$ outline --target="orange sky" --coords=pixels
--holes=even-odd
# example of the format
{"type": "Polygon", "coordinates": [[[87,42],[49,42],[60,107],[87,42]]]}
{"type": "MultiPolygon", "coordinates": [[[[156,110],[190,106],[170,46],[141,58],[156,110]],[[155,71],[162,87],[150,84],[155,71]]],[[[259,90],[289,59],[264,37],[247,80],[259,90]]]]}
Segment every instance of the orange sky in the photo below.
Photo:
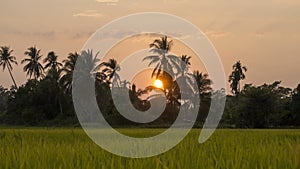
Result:
{"type": "MultiPolygon", "coordinates": [[[[13,73],[19,85],[24,83],[26,79],[25,73],[22,71],[23,65],[20,65],[20,61],[24,58],[24,51],[29,47],[35,44],[42,50],[41,53],[45,56],[49,51],[54,50],[60,56],[60,60],[64,60],[69,52],[79,51],[92,33],[102,26],[119,17],[138,12],[164,12],[179,16],[191,22],[205,32],[216,48],[224,65],[225,73],[228,76],[231,70],[232,65],[235,61],[239,60],[248,67],[247,77],[244,83],[253,83],[258,85],[265,82],[270,83],[276,80],[282,80],[282,84],[289,87],[295,88],[300,81],[299,75],[300,69],[299,65],[300,61],[300,1],[296,0],[272,0],[258,1],[221,0],[213,1],[205,0],[201,1],[195,0],[181,0],[177,1],[169,0],[142,0],[47,0],[1,0],[0,4],[1,8],[0,13],[0,46],[7,45],[14,49],[14,54],[19,62],[19,66],[14,68],[13,73]]],[[[11,80],[7,71],[0,71],[0,84],[7,87],[12,84],[11,80]]],[[[118,34],[111,33],[113,38],[118,38],[118,34]]],[[[192,61],[195,66],[202,67],[197,64],[192,61]]]]}

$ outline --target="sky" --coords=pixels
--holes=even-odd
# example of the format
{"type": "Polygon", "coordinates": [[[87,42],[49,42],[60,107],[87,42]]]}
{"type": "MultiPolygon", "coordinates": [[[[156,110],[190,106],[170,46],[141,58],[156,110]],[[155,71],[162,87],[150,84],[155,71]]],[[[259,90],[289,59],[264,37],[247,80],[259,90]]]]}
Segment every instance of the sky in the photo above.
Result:
{"type": "MultiPolygon", "coordinates": [[[[178,16],[187,20],[201,29],[210,40],[218,52],[224,68],[226,76],[230,74],[233,63],[239,60],[248,67],[246,78],[243,83],[251,83],[258,85],[265,83],[271,83],[277,80],[281,80],[284,86],[295,88],[300,82],[299,74],[300,70],[300,0],[257,0],[251,1],[229,0],[177,0],[99,0],[0,0],[0,46],[9,46],[14,50],[13,55],[17,57],[18,66],[14,66],[13,73],[18,84],[23,84],[26,80],[26,74],[22,71],[23,67],[20,62],[24,57],[25,50],[35,44],[44,56],[49,52],[53,50],[58,54],[61,60],[65,59],[69,52],[80,51],[91,35],[101,27],[120,17],[139,12],[163,12],[178,16]]],[[[8,87],[13,84],[6,69],[5,71],[0,71],[0,85],[8,87]]],[[[126,53],[127,48],[123,47],[112,55],[126,53]]],[[[110,35],[114,38],[118,38],[117,33],[112,31],[110,35]]],[[[149,39],[142,41],[149,43],[149,39]]],[[[195,61],[196,68],[199,63],[195,61]]],[[[142,48],[144,43],[139,43],[142,48]]],[[[134,38],[130,39],[136,42],[134,38]]]]}

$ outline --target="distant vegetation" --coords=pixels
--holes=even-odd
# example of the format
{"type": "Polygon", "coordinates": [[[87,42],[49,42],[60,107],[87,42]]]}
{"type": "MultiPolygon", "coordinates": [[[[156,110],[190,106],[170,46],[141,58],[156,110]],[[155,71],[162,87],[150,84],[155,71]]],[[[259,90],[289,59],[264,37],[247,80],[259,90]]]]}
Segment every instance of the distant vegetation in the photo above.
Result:
{"type": "MultiPolygon", "coordinates": [[[[144,89],[139,89],[136,85],[118,77],[118,72],[121,68],[116,60],[112,58],[106,62],[102,62],[96,58],[92,51],[86,51],[70,53],[62,63],[58,62],[58,57],[54,51],[49,52],[44,58],[40,51],[36,46],[29,47],[24,53],[26,58],[21,61],[23,69],[29,80],[24,84],[18,87],[13,76],[13,68],[18,65],[12,50],[6,46],[0,47],[0,65],[4,71],[8,71],[12,80],[12,87],[9,89],[0,86],[0,122],[2,125],[27,126],[75,126],[79,125],[73,106],[71,93],[72,89],[72,85],[76,79],[73,79],[73,73],[76,61],[80,61],[86,64],[86,69],[79,73],[89,78],[95,77],[95,90],[99,108],[109,123],[114,126],[141,126],[124,118],[117,110],[114,106],[110,90],[112,86],[117,86],[119,90],[128,89],[131,102],[137,110],[146,111],[150,105],[149,100],[143,100],[141,96],[156,88],[150,85],[144,89]]],[[[300,83],[296,89],[292,89],[281,86],[279,81],[269,84],[258,86],[251,84],[246,84],[241,88],[240,81],[246,78],[246,74],[247,68],[239,61],[233,64],[233,69],[228,79],[232,91],[232,95],[228,95],[222,94],[227,98],[225,110],[219,127],[242,128],[260,128],[293,127],[300,126],[300,83]]],[[[188,72],[191,56],[184,55],[178,56],[169,54],[173,44],[166,36],[155,40],[150,46],[150,50],[154,55],[142,57],[143,61],[148,61],[150,65],[155,65],[155,69],[153,70],[152,77],[159,79],[163,82],[164,88],[160,89],[165,93],[167,100],[166,109],[159,118],[146,126],[159,127],[166,127],[174,122],[180,107],[184,106],[189,107],[194,107],[185,104],[200,104],[198,116],[196,122],[195,127],[201,127],[205,121],[210,105],[211,97],[214,92],[222,92],[212,90],[211,86],[213,82],[209,79],[209,75],[196,69],[193,73],[188,72]],[[181,96],[177,80],[184,80],[187,85],[192,82],[197,84],[197,92],[192,94],[199,95],[201,103],[181,102],[181,96]],[[196,81],[192,81],[193,77],[196,81]]]]}

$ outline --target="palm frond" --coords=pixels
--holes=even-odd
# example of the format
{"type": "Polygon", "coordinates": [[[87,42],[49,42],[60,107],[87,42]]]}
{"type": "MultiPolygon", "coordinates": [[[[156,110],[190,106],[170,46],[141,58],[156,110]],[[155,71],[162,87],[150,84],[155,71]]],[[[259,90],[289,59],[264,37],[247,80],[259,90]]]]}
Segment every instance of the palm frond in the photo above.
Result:
{"type": "Polygon", "coordinates": [[[155,55],[149,55],[151,56],[147,56],[141,60],[143,61],[156,59],[158,58],[159,60],[159,56],[155,55]]]}

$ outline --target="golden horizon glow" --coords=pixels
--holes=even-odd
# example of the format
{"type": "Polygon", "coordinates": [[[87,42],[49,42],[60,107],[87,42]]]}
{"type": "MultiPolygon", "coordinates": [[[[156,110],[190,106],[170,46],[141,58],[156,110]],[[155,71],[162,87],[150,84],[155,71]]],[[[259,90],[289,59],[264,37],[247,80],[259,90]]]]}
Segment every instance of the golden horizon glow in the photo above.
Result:
{"type": "Polygon", "coordinates": [[[157,79],[154,81],[154,86],[157,88],[163,88],[163,84],[161,80],[157,79]]]}

